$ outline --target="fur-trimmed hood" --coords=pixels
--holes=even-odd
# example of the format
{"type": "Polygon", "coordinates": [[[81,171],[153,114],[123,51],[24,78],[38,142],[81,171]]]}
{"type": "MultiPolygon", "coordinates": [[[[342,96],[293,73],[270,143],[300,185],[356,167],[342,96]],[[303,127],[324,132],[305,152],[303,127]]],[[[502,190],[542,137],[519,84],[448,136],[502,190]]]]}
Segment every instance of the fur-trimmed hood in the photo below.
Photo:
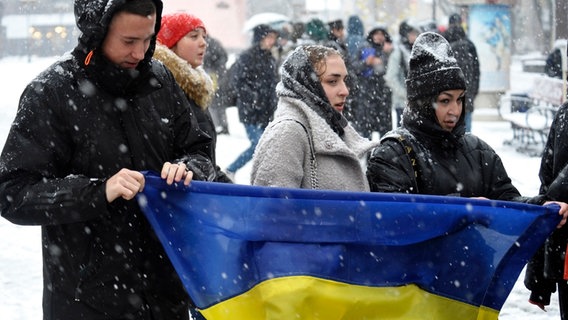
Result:
{"type": "Polygon", "coordinates": [[[194,68],[188,63],[177,55],[172,50],[165,46],[160,44],[156,44],[156,48],[154,54],[154,58],[162,62],[172,73],[176,81],[190,99],[194,100],[199,105],[201,109],[205,110],[208,106],[214,93],[214,86],[212,80],[203,68],[203,67],[194,68]]]}

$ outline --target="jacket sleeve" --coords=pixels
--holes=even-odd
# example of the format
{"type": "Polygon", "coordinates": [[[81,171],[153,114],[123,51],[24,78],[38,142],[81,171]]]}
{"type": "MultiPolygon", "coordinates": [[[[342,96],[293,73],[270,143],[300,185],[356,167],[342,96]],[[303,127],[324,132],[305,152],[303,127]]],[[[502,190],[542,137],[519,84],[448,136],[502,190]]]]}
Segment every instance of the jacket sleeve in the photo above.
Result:
{"type": "Polygon", "coordinates": [[[260,75],[254,75],[252,70],[255,63],[250,56],[249,51],[244,51],[235,63],[231,78],[233,85],[237,89],[236,104],[237,108],[242,109],[252,108],[258,100],[258,94],[254,89],[252,83],[256,77],[260,75]]]}
{"type": "Polygon", "coordinates": [[[67,166],[73,153],[64,122],[58,117],[58,113],[54,108],[65,103],[58,101],[58,97],[49,93],[49,89],[38,83],[31,83],[23,92],[16,117],[11,128],[0,159],[0,214],[13,223],[28,225],[48,225],[70,223],[89,220],[109,213],[104,186],[104,179],[92,179],[83,175],[68,174],[67,166]]]}
{"type": "Polygon", "coordinates": [[[568,202],[568,129],[564,122],[568,113],[568,103],[560,107],[551,126],[547,141],[543,153],[539,175],[541,182],[540,194],[544,195],[547,200],[551,200],[568,202]]]}
{"type": "Polygon", "coordinates": [[[394,139],[387,139],[382,141],[380,145],[375,148],[372,153],[368,162],[367,169],[367,176],[371,191],[375,192],[418,193],[414,171],[411,162],[402,145],[394,139]]]}
{"type": "MultiPolygon", "coordinates": [[[[568,107],[568,103],[564,103],[559,109],[552,124],[543,153],[539,175],[541,182],[540,195],[543,199],[542,202],[547,201],[568,201],[568,138],[568,129],[565,124],[568,107]]],[[[566,245],[568,242],[568,227],[564,226],[554,231],[547,239],[543,250],[533,257],[531,261],[534,265],[531,270],[530,277],[528,273],[525,281],[527,287],[533,291],[531,296],[536,294],[541,295],[541,291],[548,292],[554,292],[554,288],[544,286],[551,281],[561,281],[563,276],[566,251],[566,245]],[[541,282],[545,274],[548,282],[541,282]]]]}
{"type": "Polygon", "coordinates": [[[517,188],[513,184],[504,166],[500,157],[491,149],[488,150],[489,158],[482,165],[489,169],[488,176],[486,176],[486,185],[485,185],[487,197],[491,199],[495,199],[509,201],[525,202],[529,201],[529,198],[521,196],[517,188]]]}
{"type": "Polygon", "coordinates": [[[257,146],[253,159],[253,167],[251,173],[251,185],[295,188],[301,188],[304,179],[309,179],[310,175],[306,171],[305,161],[310,150],[308,137],[301,125],[294,121],[283,121],[274,123],[265,130],[257,146]]]}
{"type": "Polygon", "coordinates": [[[183,162],[193,173],[193,179],[197,180],[212,181],[216,180],[216,171],[213,159],[214,147],[214,140],[205,131],[200,128],[196,115],[192,111],[190,103],[185,97],[182,89],[174,84],[174,101],[181,101],[177,106],[174,126],[175,134],[174,150],[176,158],[169,161],[173,163],[183,162]]]}

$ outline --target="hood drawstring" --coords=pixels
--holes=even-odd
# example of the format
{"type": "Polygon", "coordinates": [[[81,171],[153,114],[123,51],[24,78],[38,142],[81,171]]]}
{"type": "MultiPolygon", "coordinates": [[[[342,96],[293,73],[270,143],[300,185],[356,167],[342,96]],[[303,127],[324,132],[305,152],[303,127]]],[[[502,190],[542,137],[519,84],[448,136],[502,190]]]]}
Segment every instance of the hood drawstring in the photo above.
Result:
{"type": "Polygon", "coordinates": [[[568,243],[565,251],[564,264],[564,269],[563,278],[564,280],[568,280],[568,243]]]}
{"type": "Polygon", "coordinates": [[[85,66],[88,66],[90,63],[92,57],[94,53],[94,50],[91,50],[86,57],[84,61],[85,66]]]}

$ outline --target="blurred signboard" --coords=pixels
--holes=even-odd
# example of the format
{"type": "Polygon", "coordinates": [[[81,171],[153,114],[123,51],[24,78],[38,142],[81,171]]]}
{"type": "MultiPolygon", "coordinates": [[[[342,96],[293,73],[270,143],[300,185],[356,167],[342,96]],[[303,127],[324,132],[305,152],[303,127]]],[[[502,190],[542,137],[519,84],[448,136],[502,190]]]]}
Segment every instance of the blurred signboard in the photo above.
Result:
{"type": "Polygon", "coordinates": [[[472,5],[469,9],[469,36],[476,46],[479,60],[481,74],[480,81],[480,92],[499,92],[509,90],[509,75],[511,60],[511,18],[510,7],[507,5],[484,5],[472,5]]]}

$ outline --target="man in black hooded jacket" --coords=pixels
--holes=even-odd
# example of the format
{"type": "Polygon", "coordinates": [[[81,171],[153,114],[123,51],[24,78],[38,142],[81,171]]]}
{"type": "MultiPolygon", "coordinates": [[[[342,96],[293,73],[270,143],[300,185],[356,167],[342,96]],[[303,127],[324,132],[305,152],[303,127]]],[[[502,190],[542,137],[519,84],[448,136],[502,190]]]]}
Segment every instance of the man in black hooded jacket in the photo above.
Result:
{"type": "Polygon", "coordinates": [[[44,284],[43,301],[44,319],[188,319],[190,300],[156,236],[133,198],[144,186],[143,170],[159,171],[167,183],[180,182],[187,184],[193,179],[212,180],[215,173],[207,149],[212,140],[199,129],[181,90],[168,70],[152,58],[161,17],[162,3],[158,0],[113,0],[99,1],[75,0],[76,25],[82,31],[77,47],[36,77],[26,88],[21,97],[17,114],[0,158],[0,214],[11,222],[23,225],[40,225],[42,229],[43,271],[44,284]]]}
{"type": "MultiPolygon", "coordinates": [[[[566,255],[568,242],[568,227],[565,226],[554,231],[527,265],[524,284],[531,291],[529,302],[538,306],[544,310],[550,303],[551,296],[558,288],[558,298],[560,310],[560,319],[568,320],[568,272],[567,263],[568,259],[566,255]]],[[[568,127],[565,122],[568,115],[568,103],[564,103],[558,110],[553,121],[543,153],[539,174],[541,184],[539,194],[543,201],[568,201],[568,127]]]]}

